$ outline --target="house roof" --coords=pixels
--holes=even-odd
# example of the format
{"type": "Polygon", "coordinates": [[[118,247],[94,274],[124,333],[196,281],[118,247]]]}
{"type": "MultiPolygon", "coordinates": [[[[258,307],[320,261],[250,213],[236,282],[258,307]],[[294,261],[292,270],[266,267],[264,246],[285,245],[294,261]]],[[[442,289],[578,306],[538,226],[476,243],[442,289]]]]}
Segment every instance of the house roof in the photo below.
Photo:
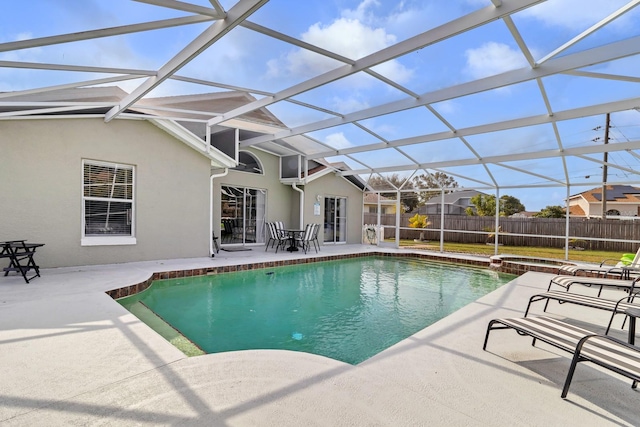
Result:
{"type": "Polygon", "coordinates": [[[533,216],[539,212],[531,211],[520,211],[522,212],[518,212],[511,215],[511,217],[516,217],[514,218],[521,217],[530,218],[535,217],[533,216]]]}
{"type": "MultiPolygon", "coordinates": [[[[608,185],[606,196],[608,202],[627,203],[640,203],[640,188],[626,185],[608,185]]],[[[590,203],[595,202],[600,203],[602,200],[602,187],[597,187],[573,196],[570,198],[578,197],[580,196],[590,203]]]]}
{"type": "Polygon", "coordinates": [[[379,200],[381,204],[395,204],[395,200],[390,199],[377,193],[365,193],[364,196],[364,204],[377,204],[379,200]]]}
{"type": "MultiPolygon", "coordinates": [[[[461,190],[459,191],[455,191],[448,193],[444,193],[444,204],[454,204],[458,201],[463,198],[469,198],[473,197],[478,194],[487,194],[474,190],[461,190]]],[[[441,204],[443,198],[442,194],[438,194],[428,200],[425,204],[441,204]]]]}
{"type": "Polygon", "coordinates": [[[571,205],[569,208],[569,215],[572,216],[586,216],[586,212],[578,205],[571,205]]]}

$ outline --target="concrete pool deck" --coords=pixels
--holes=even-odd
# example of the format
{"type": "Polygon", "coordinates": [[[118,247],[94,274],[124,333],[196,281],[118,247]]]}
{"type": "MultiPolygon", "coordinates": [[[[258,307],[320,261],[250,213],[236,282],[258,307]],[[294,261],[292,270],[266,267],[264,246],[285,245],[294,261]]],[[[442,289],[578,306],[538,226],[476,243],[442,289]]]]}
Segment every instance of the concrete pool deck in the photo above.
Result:
{"type": "MultiPolygon", "coordinates": [[[[26,284],[20,276],[0,277],[0,423],[10,426],[65,425],[173,425],[280,426],[287,425],[366,426],[429,425],[433,426],[640,425],[639,391],[630,389],[630,380],[585,363],[578,366],[567,400],[559,398],[570,360],[569,355],[542,344],[532,348],[530,340],[511,331],[493,331],[486,351],[481,350],[488,321],[496,317],[521,317],[531,294],[547,288],[549,274],[528,273],[359,365],[353,366],[315,355],[283,351],[249,351],[215,354],[188,358],[106,295],[105,291],[142,282],[154,272],[269,261],[295,257],[314,257],[316,253],[300,254],[264,252],[264,246],[245,252],[220,252],[216,257],[42,270],[42,276],[26,284]]],[[[565,304],[551,304],[548,314],[602,332],[609,318],[606,312],[565,304]]],[[[323,246],[320,255],[396,250],[357,245],[323,246]]],[[[626,330],[615,329],[614,333],[626,339],[626,330]]],[[[540,314],[543,306],[539,302],[531,314],[540,314]]],[[[614,328],[621,328],[622,318],[614,320],[614,328]]]]}

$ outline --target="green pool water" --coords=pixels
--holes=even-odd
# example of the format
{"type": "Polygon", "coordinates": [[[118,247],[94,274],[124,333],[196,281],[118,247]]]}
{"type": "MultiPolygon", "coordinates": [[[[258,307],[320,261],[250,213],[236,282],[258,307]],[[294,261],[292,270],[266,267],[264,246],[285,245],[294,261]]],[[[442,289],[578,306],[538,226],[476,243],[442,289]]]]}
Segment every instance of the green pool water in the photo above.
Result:
{"type": "Polygon", "coordinates": [[[476,268],[401,258],[359,258],[206,276],[155,281],[151,287],[142,293],[118,300],[135,314],[135,307],[142,304],[206,352],[211,353],[250,349],[283,349],[318,354],[355,365],[363,361],[512,280],[514,276],[476,268]]]}

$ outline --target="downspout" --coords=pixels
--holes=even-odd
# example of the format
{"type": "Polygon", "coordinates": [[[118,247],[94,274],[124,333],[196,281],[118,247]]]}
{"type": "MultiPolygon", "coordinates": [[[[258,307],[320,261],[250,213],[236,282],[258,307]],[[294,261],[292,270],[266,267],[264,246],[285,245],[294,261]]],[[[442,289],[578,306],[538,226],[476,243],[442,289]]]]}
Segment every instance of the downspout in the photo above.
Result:
{"type": "Polygon", "coordinates": [[[496,201],[495,206],[496,204],[495,210],[496,210],[495,214],[494,239],[495,237],[494,248],[494,255],[498,255],[499,251],[499,229],[500,207],[500,189],[498,186],[496,189],[496,201]]]}
{"type": "Polygon", "coordinates": [[[445,205],[444,194],[444,188],[442,188],[441,191],[441,210],[440,225],[441,223],[440,232],[440,252],[444,254],[444,224],[445,218],[444,209],[445,205]]]}
{"type": "Polygon", "coordinates": [[[569,243],[570,233],[569,235],[570,227],[570,206],[569,202],[570,196],[570,190],[571,192],[570,185],[567,186],[566,199],[566,204],[565,227],[565,260],[569,260],[569,243]]]}
{"type": "Polygon", "coordinates": [[[304,191],[296,186],[296,183],[292,183],[291,185],[294,190],[299,192],[300,194],[299,221],[299,229],[302,230],[304,226],[304,217],[303,213],[304,205],[304,191]]]}
{"type": "Polygon", "coordinates": [[[213,234],[213,213],[214,207],[213,186],[213,182],[215,178],[226,176],[230,170],[226,167],[223,172],[219,174],[212,174],[210,177],[210,213],[209,217],[210,227],[209,233],[210,251],[210,256],[214,258],[213,234]]]}

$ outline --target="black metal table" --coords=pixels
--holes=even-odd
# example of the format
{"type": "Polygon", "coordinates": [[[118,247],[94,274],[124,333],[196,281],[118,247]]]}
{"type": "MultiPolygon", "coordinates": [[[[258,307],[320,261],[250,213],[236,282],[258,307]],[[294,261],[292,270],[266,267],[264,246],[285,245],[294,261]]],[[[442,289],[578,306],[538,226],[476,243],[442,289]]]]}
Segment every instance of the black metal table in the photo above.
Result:
{"type": "Polygon", "coordinates": [[[640,309],[634,308],[628,308],[625,312],[629,319],[629,331],[628,340],[629,344],[635,345],[635,341],[636,321],[637,317],[640,317],[640,309]]]}
{"type": "Polygon", "coordinates": [[[304,230],[294,229],[287,229],[285,230],[284,230],[287,234],[289,238],[289,243],[290,241],[289,247],[285,249],[290,252],[298,251],[298,247],[296,245],[295,239],[297,235],[304,232],[304,230]]]}
{"type": "Polygon", "coordinates": [[[39,267],[35,262],[34,257],[37,248],[44,246],[44,243],[28,243],[24,240],[14,240],[8,241],[0,242],[0,258],[9,258],[9,266],[3,269],[6,277],[10,272],[19,272],[27,283],[35,277],[40,277],[39,267]],[[28,275],[31,270],[36,273],[30,277],[28,275]]]}

